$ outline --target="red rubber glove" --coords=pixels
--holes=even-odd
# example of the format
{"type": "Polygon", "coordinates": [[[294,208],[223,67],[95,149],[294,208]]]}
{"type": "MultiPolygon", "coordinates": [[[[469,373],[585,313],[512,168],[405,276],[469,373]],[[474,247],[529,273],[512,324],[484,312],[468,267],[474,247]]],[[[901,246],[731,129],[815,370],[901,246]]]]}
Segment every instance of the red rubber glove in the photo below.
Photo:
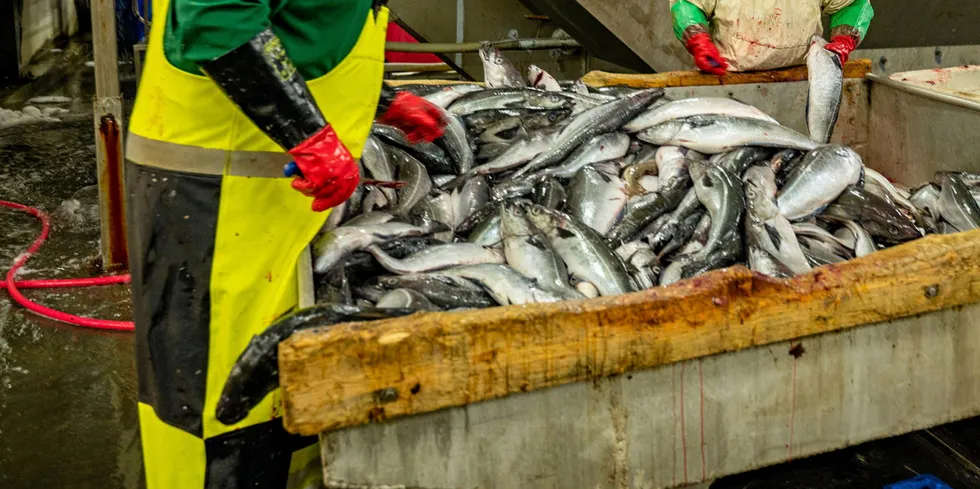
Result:
{"type": "Polygon", "coordinates": [[[850,53],[856,49],[857,45],[857,41],[853,37],[845,35],[839,35],[833,37],[829,43],[824,47],[829,51],[836,53],[840,57],[842,65],[847,63],[850,53]]]}
{"type": "Polygon", "coordinates": [[[393,126],[403,130],[410,142],[416,143],[422,141],[432,142],[442,136],[446,123],[438,107],[419,96],[406,92],[400,92],[395,97],[387,111],[378,118],[379,123],[393,126]]]}
{"type": "Polygon", "coordinates": [[[721,76],[727,74],[728,63],[720,54],[709,34],[702,32],[691,37],[686,44],[688,51],[693,55],[697,67],[704,72],[721,76]]]}
{"type": "Polygon", "coordinates": [[[294,189],[313,198],[312,209],[316,212],[321,212],[341,204],[349,198],[359,183],[359,170],[353,157],[329,124],[296,147],[287,152],[294,157],[294,161],[302,176],[297,176],[291,184],[294,189]]]}

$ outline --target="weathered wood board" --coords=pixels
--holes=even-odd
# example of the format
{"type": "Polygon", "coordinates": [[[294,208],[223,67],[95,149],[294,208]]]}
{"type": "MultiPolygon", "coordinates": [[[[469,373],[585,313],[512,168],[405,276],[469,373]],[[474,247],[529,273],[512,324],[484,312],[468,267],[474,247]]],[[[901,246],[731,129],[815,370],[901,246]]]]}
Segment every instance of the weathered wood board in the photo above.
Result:
{"type": "Polygon", "coordinates": [[[697,358],[975,303],[980,299],[980,230],[952,235],[933,236],[784,281],[757,276],[741,266],[715,272],[666,288],[591,300],[452,313],[433,313],[365,324],[342,324],[331,328],[301,332],[280,345],[279,360],[287,429],[294,433],[309,434],[475,403],[513,394],[613,376],[697,358]]]}
{"type": "MultiPolygon", "coordinates": [[[[652,74],[629,74],[594,71],[586,74],[582,79],[589,86],[627,86],[637,88],[701,87],[706,86],[751,84],[808,81],[808,71],[805,65],[776,70],[737,73],[733,72],[721,77],[694,71],[676,71],[652,74]]],[[[844,67],[844,78],[863,78],[872,71],[871,61],[867,59],[856,59],[848,62],[844,67]]]]}
{"type": "Polygon", "coordinates": [[[980,305],[976,304],[681,362],[606,379],[586,381],[378,424],[365,425],[321,434],[321,447],[328,487],[393,487],[491,489],[612,488],[648,489],[674,487],[716,478],[980,414],[980,305]]]}

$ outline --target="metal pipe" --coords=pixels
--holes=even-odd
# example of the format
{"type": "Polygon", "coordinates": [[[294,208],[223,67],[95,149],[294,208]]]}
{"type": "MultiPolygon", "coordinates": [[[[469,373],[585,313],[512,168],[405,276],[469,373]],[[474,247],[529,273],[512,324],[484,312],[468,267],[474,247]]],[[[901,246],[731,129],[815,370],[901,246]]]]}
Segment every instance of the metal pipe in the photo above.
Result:
{"type": "MultiPolygon", "coordinates": [[[[465,0],[457,0],[456,13],[456,34],[455,43],[464,43],[464,25],[465,21],[464,12],[464,8],[465,0]]],[[[458,52],[455,56],[455,62],[457,66],[462,66],[463,63],[462,52],[458,52]]]]}
{"type": "Polygon", "coordinates": [[[123,180],[123,114],[118,75],[115,2],[111,0],[92,0],[90,5],[93,30],[92,36],[96,95],[93,102],[95,139],[96,143],[96,170],[99,189],[99,199],[101,232],[100,239],[102,263],[104,270],[126,269],[128,265],[123,180]]]}
{"type": "MultiPolygon", "coordinates": [[[[387,42],[386,51],[412,53],[457,53],[478,52],[483,43],[479,42],[459,43],[417,43],[387,42]]],[[[581,44],[577,41],[572,39],[524,39],[489,42],[500,50],[540,50],[580,48],[581,44]]]]}
{"type": "Polygon", "coordinates": [[[385,63],[385,72],[450,72],[454,70],[446,63],[385,63]]]}
{"type": "Polygon", "coordinates": [[[934,91],[929,90],[905,83],[900,82],[887,77],[883,77],[875,74],[869,74],[865,77],[872,82],[884,85],[906,93],[912,94],[943,103],[977,111],[980,111],[980,103],[934,91]]]}

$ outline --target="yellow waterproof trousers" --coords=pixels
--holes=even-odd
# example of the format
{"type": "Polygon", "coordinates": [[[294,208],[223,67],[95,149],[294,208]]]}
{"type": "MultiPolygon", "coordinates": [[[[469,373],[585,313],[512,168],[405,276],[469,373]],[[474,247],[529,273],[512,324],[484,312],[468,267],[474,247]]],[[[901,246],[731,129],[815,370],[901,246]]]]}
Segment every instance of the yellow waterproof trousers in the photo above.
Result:
{"type": "MultiPolygon", "coordinates": [[[[310,211],[311,200],[290,188],[290,180],[281,175],[288,156],[245,117],[209,78],[185,73],[169,64],[162,50],[165,22],[153,23],[146,60],[127,139],[126,175],[139,387],[139,414],[148,489],[316,487],[321,477],[314,439],[286,434],[279,419],[279,391],[270,394],[241,423],[228,427],[215,419],[215,407],[230,369],[251,338],[298,303],[296,267],[299,256],[328,216],[310,211]]],[[[361,36],[347,58],[327,74],[307,83],[321,110],[355,157],[359,157],[371,126],[380,92],[388,11],[369,12],[361,36]]],[[[155,18],[167,19],[168,0],[154,0],[155,18]]]]}

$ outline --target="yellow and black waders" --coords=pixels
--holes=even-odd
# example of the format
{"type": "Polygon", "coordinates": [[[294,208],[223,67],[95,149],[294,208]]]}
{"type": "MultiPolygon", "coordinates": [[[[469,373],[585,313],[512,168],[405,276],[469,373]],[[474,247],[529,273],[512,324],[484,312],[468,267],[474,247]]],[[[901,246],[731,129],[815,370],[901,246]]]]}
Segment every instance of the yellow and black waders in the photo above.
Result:
{"type": "MultiPolygon", "coordinates": [[[[286,434],[279,419],[279,391],[268,396],[241,423],[228,427],[215,419],[215,406],[232,365],[254,335],[264,330],[272,321],[296,305],[298,298],[296,267],[299,256],[328,216],[310,211],[311,199],[293,190],[281,167],[290,159],[241,112],[209,78],[186,73],[170,65],[163,52],[164,21],[152,25],[148,52],[127,139],[126,175],[139,385],[139,414],[148,489],[318,487],[322,478],[314,439],[286,434]]],[[[381,87],[388,10],[370,11],[359,39],[347,58],[325,75],[307,83],[321,110],[354,156],[359,157],[371,126],[381,87]]],[[[154,1],[155,18],[167,19],[168,0],[154,1]]]]}

